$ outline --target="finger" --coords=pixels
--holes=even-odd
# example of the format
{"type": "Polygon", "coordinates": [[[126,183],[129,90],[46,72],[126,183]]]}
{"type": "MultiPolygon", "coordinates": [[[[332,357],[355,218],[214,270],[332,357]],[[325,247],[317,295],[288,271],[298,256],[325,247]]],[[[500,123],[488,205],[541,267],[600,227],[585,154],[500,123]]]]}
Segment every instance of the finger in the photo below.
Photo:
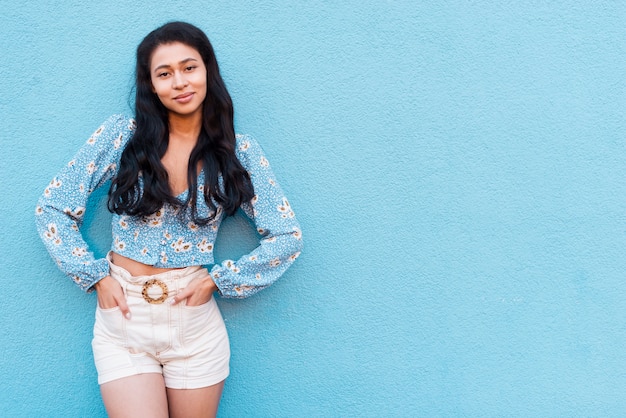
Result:
{"type": "Polygon", "coordinates": [[[121,312],[126,319],[130,320],[131,318],[131,313],[126,301],[125,297],[121,296],[116,298],[117,305],[118,305],[121,312]]]}
{"type": "Polygon", "coordinates": [[[192,289],[188,288],[185,288],[173,298],[172,299],[170,304],[175,305],[186,299],[192,295],[193,293],[192,289]]]}

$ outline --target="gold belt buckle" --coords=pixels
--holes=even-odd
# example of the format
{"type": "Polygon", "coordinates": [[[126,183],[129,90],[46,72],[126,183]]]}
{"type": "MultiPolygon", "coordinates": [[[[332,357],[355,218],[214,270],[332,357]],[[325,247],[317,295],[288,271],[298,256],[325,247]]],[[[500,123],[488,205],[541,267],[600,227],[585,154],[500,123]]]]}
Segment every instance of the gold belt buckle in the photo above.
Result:
{"type": "Polygon", "coordinates": [[[163,282],[157,279],[152,279],[145,282],[142,289],[142,296],[148,303],[153,304],[161,304],[167,299],[168,295],[168,289],[167,285],[163,282]],[[161,296],[157,298],[151,297],[148,293],[148,289],[153,286],[157,286],[161,288],[162,292],[161,296]]]}

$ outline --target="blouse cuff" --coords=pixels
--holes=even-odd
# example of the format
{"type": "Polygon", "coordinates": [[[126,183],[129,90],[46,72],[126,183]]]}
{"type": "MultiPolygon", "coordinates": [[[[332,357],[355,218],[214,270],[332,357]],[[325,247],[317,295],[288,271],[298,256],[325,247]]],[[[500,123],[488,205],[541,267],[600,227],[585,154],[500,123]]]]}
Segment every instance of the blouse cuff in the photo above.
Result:
{"type": "Polygon", "coordinates": [[[82,290],[88,293],[95,291],[95,284],[110,274],[110,268],[108,260],[104,258],[93,261],[88,265],[83,266],[85,267],[83,272],[77,272],[76,276],[70,276],[82,290]]]}

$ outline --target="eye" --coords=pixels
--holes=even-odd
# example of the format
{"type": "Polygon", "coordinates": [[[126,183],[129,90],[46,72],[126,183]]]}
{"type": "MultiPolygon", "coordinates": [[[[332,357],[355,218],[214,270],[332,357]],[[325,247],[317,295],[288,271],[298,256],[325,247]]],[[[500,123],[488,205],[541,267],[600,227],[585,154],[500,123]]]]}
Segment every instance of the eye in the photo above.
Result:
{"type": "Polygon", "coordinates": [[[162,78],[167,76],[170,73],[166,72],[160,72],[162,73],[158,73],[157,76],[158,78],[162,78]]]}
{"type": "Polygon", "coordinates": [[[192,71],[196,68],[198,67],[195,66],[188,66],[184,69],[187,71],[192,71]]]}

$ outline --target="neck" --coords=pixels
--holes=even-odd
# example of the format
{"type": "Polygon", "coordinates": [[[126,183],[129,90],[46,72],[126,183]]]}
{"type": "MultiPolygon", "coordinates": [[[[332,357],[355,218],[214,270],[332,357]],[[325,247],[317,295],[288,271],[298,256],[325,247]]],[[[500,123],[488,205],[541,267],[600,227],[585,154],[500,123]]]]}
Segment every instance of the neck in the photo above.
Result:
{"type": "Polygon", "coordinates": [[[190,115],[181,115],[170,113],[168,118],[170,139],[175,138],[178,140],[188,142],[186,141],[196,142],[201,131],[202,123],[202,112],[196,112],[190,115]]]}

